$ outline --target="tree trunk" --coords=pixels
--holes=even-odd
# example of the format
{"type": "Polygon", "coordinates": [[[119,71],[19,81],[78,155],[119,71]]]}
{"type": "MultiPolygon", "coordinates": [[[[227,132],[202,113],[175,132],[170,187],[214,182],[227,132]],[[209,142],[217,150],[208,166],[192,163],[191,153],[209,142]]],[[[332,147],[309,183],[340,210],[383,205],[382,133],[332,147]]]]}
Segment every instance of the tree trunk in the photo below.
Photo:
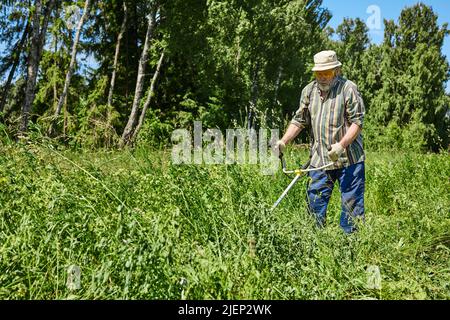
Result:
{"type": "Polygon", "coordinates": [[[40,62],[42,55],[43,48],[45,44],[46,35],[48,26],[50,19],[51,13],[56,3],[54,2],[57,0],[50,0],[48,4],[45,12],[44,19],[40,33],[39,38],[39,48],[38,57],[40,62]]]}
{"type": "Polygon", "coordinates": [[[159,76],[161,67],[164,57],[164,51],[163,51],[158,62],[155,73],[154,73],[148,95],[139,119],[139,123],[134,131],[131,141],[132,142],[134,142],[143,124],[145,118],[146,112],[150,104],[151,100],[154,95],[155,87],[156,82],[159,76]]]}
{"type": "Polygon", "coordinates": [[[136,61],[134,54],[138,53],[137,34],[137,7],[136,9],[137,4],[134,2],[128,4],[130,5],[128,8],[129,12],[128,13],[130,17],[126,32],[125,45],[125,57],[126,55],[125,64],[126,64],[125,69],[125,107],[127,111],[130,106],[129,102],[130,90],[130,83],[133,81],[130,79],[135,79],[136,77],[131,70],[135,71],[134,61],[136,61]]]}
{"type": "Polygon", "coordinates": [[[251,98],[249,105],[248,122],[248,128],[249,130],[253,128],[255,128],[255,121],[252,121],[255,119],[255,115],[257,104],[259,88],[259,61],[257,61],[253,71],[252,77],[251,98]]]}
{"type": "Polygon", "coordinates": [[[39,63],[39,57],[40,33],[39,35],[40,28],[40,24],[42,5],[41,0],[35,0],[35,6],[33,15],[32,20],[32,33],[30,51],[28,56],[27,67],[27,79],[25,93],[25,99],[24,104],[22,108],[22,117],[21,121],[20,132],[23,133],[27,131],[29,118],[30,113],[35,94],[35,90],[37,74],[39,63]]]}
{"type": "Polygon", "coordinates": [[[115,84],[116,75],[118,63],[121,41],[126,30],[127,18],[127,13],[128,15],[126,3],[124,0],[123,5],[124,15],[120,31],[118,36],[116,45],[114,62],[113,67],[113,71],[111,77],[110,87],[108,95],[107,108],[107,121],[106,127],[107,125],[107,130],[110,128],[112,115],[111,114],[113,93],[115,84]]]}
{"type": "Polygon", "coordinates": [[[19,64],[21,52],[25,42],[28,36],[30,25],[28,21],[27,23],[21,39],[18,43],[13,53],[12,54],[14,55],[14,59],[13,64],[9,73],[7,81],[5,85],[2,97],[0,104],[0,111],[1,113],[4,109],[12,80],[13,80],[16,69],[19,64]]]}
{"type": "Polygon", "coordinates": [[[279,66],[278,71],[278,72],[275,84],[275,89],[273,102],[273,106],[275,106],[277,103],[278,99],[278,95],[281,83],[281,79],[283,71],[283,70],[282,66],[279,66]]]}
{"type": "Polygon", "coordinates": [[[28,123],[32,104],[34,100],[37,75],[42,52],[45,41],[46,33],[52,10],[56,0],[50,0],[46,10],[43,23],[41,29],[40,22],[42,11],[42,4],[41,0],[35,0],[35,8],[32,19],[32,24],[31,43],[30,50],[27,61],[27,78],[24,103],[22,109],[22,116],[20,129],[20,133],[26,132],[28,128],[28,123]]]}
{"type": "Polygon", "coordinates": [[[145,70],[147,63],[149,47],[150,47],[150,41],[152,38],[154,29],[156,22],[156,13],[158,9],[156,7],[151,14],[148,19],[148,26],[144,46],[139,63],[136,85],[135,93],[131,112],[126,126],[122,135],[120,143],[120,147],[127,145],[131,142],[132,135],[137,123],[139,110],[139,105],[142,95],[144,83],[145,70]]]}
{"type": "MultiPolygon", "coordinates": [[[[281,84],[281,80],[283,73],[283,67],[279,65],[278,72],[275,84],[275,89],[273,101],[272,106],[272,107],[276,112],[278,109],[278,105],[279,107],[278,100],[278,96],[281,84]]],[[[276,113],[280,116],[280,120],[284,119],[283,118],[282,113],[282,108],[280,108],[279,111],[279,113],[276,113]]],[[[273,116],[273,112],[272,111],[271,116],[273,116]]],[[[273,117],[271,120],[273,124],[273,117]]]]}
{"type": "MultiPolygon", "coordinates": [[[[57,87],[57,81],[53,81],[53,100],[52,109],[55,108],[56,108],[58,100],[57,101],[58,97],[57,92],[58,92],[57,87]]],[[[54,39],[55,43],[54,48],[54,54],[56,57],[56,55],[58,51],[58,38],[55,34],[54,39]]],[[[53,76],[55,78],[56,78],[57,70],[55,69],[53,76]]]]}
{"type": "Polygon", "coordinates": [[[112,76],[111,77],[110,88],[108,96],[108,106],[109,108],[112,104],[112,100],[114,88],[117,69],[119,54],[121,42],[124,33],[126,29],[127,17],[127,10],[126,3],[124,0],[123,4],[124,16],[119,34],[117,40],[115,52],[115,56],[114,60],[112,76]]]}
{"type": "Polygon", "coordinates": [[[238,35],[237,40],[237,50],[235,62],[235,71],[238,76],[239,73],[239,66],[241,58],[241,42],[240,35],[238,35]]]}
{"type": "MultiPolygon", "coordinates": [[[[55,113],[55,118],[59,116],[61,110],[64,103],[64,100],[67,94],[76,61],[77,48],[83,24],[89,13],[90,4],[90,0],[86,0],[85,3],[83,15],[78,23],[74,42],[72,48],[71,55],[71,59],[68,72],[67,72],[63,91],[59,99],[57,107],[55,113]]],[[[53,125],[53,120],[52,123],[53,125]]]]}
{"type": "Polygon", "coordinates": [[[63,123],[63,141],[66,142],[66,136],[68,124],[68,120],[67,103],[67,94],[64,99],[64,107],[63,112],[64,110],[63,123]]]}

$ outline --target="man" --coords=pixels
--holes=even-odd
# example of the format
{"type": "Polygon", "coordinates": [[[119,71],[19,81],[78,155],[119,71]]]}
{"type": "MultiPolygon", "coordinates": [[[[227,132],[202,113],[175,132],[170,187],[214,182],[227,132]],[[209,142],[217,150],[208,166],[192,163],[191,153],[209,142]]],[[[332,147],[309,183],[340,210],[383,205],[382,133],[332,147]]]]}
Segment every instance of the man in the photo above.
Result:
{"type": "Polygon", "coordinates": [[[345,233],[351,233],[356,230],[356,220],[364,220],[365,158],[361,134],[365,109],[363,101],[354,83],[340,76],[340,69],[341,65],[334,51],[322,51],[314,56],[314,72],[316,80],[307,85],[302,91],[300,105],[282,139],[277,142],[277,146],[282,153],[286,145],[296,137],[304,128],[310,127],[312,135],[310,161],[310,166],[317,168],[332,163],[326,170],[314,171],[308,173],[311,179],[307,191],[308,209],[315,217],[319,226],[324,226],[326,219],[326,211],[334,184],[338,180],[341,194],[341,213],[340,224],[345,233]]]}

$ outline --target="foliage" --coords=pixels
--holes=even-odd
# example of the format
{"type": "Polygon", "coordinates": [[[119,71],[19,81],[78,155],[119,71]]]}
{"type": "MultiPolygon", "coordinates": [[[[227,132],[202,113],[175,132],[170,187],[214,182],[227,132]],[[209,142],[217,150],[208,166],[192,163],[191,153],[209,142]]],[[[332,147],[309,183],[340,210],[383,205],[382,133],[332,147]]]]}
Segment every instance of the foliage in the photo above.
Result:
{"type": "Polygon", "coordinates": [[[398,26],[392,21],[386,21],[385,41],[382,47],[381,76],[382,86],[373,100],[373,115],[377,122],[384,125],[394,119],[402,126],[406,127],[412,122],[419,120],[431,130],[435,129],[439,139],[434,139],[427,138],[426,145],[435,150],[440,147],[448,145],[448,120],[444,119],[449,106],[448,99],[445,94],[444,86],[450,75],[450,67],[448,62],[441,52],[444,38],[449,32],[445,23],[441,28],[437,23],[437,16],[431,8],[419,3],[412,7],[404,9],[401,14],[398,26]]]}
{"type": "MultiPolygon", "coordinates": [[[[393,21],[385,21],[385,37],[382,46],[368,45],[367,27],[360,19],[345,19],[336,31],[340,39],[332,44],[343,63],[343,74],[356,83],[364,99],[371,129],[379,131],[374,135],[383,135],[386,139],[386,146],[402,146],[424,151],[448,147],[450,122],[446,114],[450,107],[449,99],[445,92],[445,84],[450,77],[450,67],[446,57],[441,53],[444,37],[449,34],[446,23],[439,27],[437,21],[437,14],[429,7],[423,4],[418,4],[402,10],[397,26],[393,21]],[[398,127],[404,133],[402,137],[389,130],[398,127]],[[388,133],[383,128],[388,128],[388,133]]],[[[379,144],[375,141],[368,144],[379,144]]]]}
{"type": "MultiPolygon", "coordinates": [[[[448,148],[450,125],[448,114],[450,99],[445,92],[445,83],[450,77],[450,65],[442,52],[443,40],[449,33],[447,24],[439,25],[434,9],[421,3],[403,9],[397,22],[385,21],[385,41],[380,45],[370,44],[367,27],[361,19],[345,18],[335,31],[327,26],[332,14],[323,6],[322,0],[242,1],[202,0],[146,1],[142,0],[108,1],[99,0],[93,3],[92,14],[83,28],[75,73],[69,89],[64,118],[56,125],[63,142],[76,145],[83,144],[89,147],[114,147],[127,122],[134,96],[138,72],[138,64],[147,30],[147,16],[156,5],[159,9],[155,29],[152,34],[143,89],[148,95],[151,79],[162,51],[165,56],[146,119],[144,127],[146,144],[163,145],[169,141],[169,128],[191,127],[194,120],[202,120],[206,126],[224,129],[232,127],[261,127],[284,128],[297,108],[301,90],[313,77],[311,70],[313,55],[322,49],[335,49],[342,64],[343,75],[356,83],[364,99],[367,112],[368,136],[384,136],[380,141],[367,141],[367,146],[380,147],[384,138],[387,145],[426,151],[448,148]],[[127,17],[117,63],[113,63],[126,8],[127,17]],[[116,74],[112,105],[106,105],[114,65],[116,74]],[[382,129],[397,127],[403,132],[393,137],[382,129]]],[[[73,21],[75,4],[82,9],[84,1],[57,1],[54,10],[44,16],[50,19],[47,40],[42,55],[31,121],[45,127],[51,119],[66,76],[74,34],[73,21]]],[[[33,4],[6,2],[0,16],[0,24],[4,30],[0,40],[7,48],[0,57],[0,76],[6,77],[17,60],[18,64],[10,89],[5,88],[4,122],[8,132],[15,133],[22,114],[24,83],[29,45],[21,49],[18,45],[23,34],[29,44],[31,35],[24,32],[33,4]]]]}

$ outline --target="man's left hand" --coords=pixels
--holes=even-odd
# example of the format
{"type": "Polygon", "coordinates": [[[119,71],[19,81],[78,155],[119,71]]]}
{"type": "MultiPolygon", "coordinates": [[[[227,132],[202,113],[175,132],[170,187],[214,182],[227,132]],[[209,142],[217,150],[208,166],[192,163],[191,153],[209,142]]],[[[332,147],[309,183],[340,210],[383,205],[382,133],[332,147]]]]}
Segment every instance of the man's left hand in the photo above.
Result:
{"type": "Polygon", "coordinates": [[[345,150],[340,143],[336,143],[332,145],[331,144],[331,149],[328,153],[329,158],[334,162],[336,162],[339,158],[340,156],[345,150]]]}

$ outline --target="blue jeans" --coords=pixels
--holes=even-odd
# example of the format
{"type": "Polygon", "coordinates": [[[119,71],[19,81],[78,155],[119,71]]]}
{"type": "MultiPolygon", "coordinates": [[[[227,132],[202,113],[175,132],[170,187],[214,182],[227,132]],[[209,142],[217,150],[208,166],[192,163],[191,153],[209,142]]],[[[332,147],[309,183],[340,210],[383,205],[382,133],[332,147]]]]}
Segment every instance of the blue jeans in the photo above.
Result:
{"type": "Polygon", "coordinates": [[[351,233],[356,230],[355,220],[364,220],[364,201],[365,179],[365,170],[364,161],[344,168],[325,171],[313,171],[308,173],[311,180],[308,186],[307,195],[308,210],[316,219],[319,226],[324,226],[326,221],[326,211],[335,181],[338,180],[341,194],[341,210],[340,225],[345,233],[351,233]]]}

